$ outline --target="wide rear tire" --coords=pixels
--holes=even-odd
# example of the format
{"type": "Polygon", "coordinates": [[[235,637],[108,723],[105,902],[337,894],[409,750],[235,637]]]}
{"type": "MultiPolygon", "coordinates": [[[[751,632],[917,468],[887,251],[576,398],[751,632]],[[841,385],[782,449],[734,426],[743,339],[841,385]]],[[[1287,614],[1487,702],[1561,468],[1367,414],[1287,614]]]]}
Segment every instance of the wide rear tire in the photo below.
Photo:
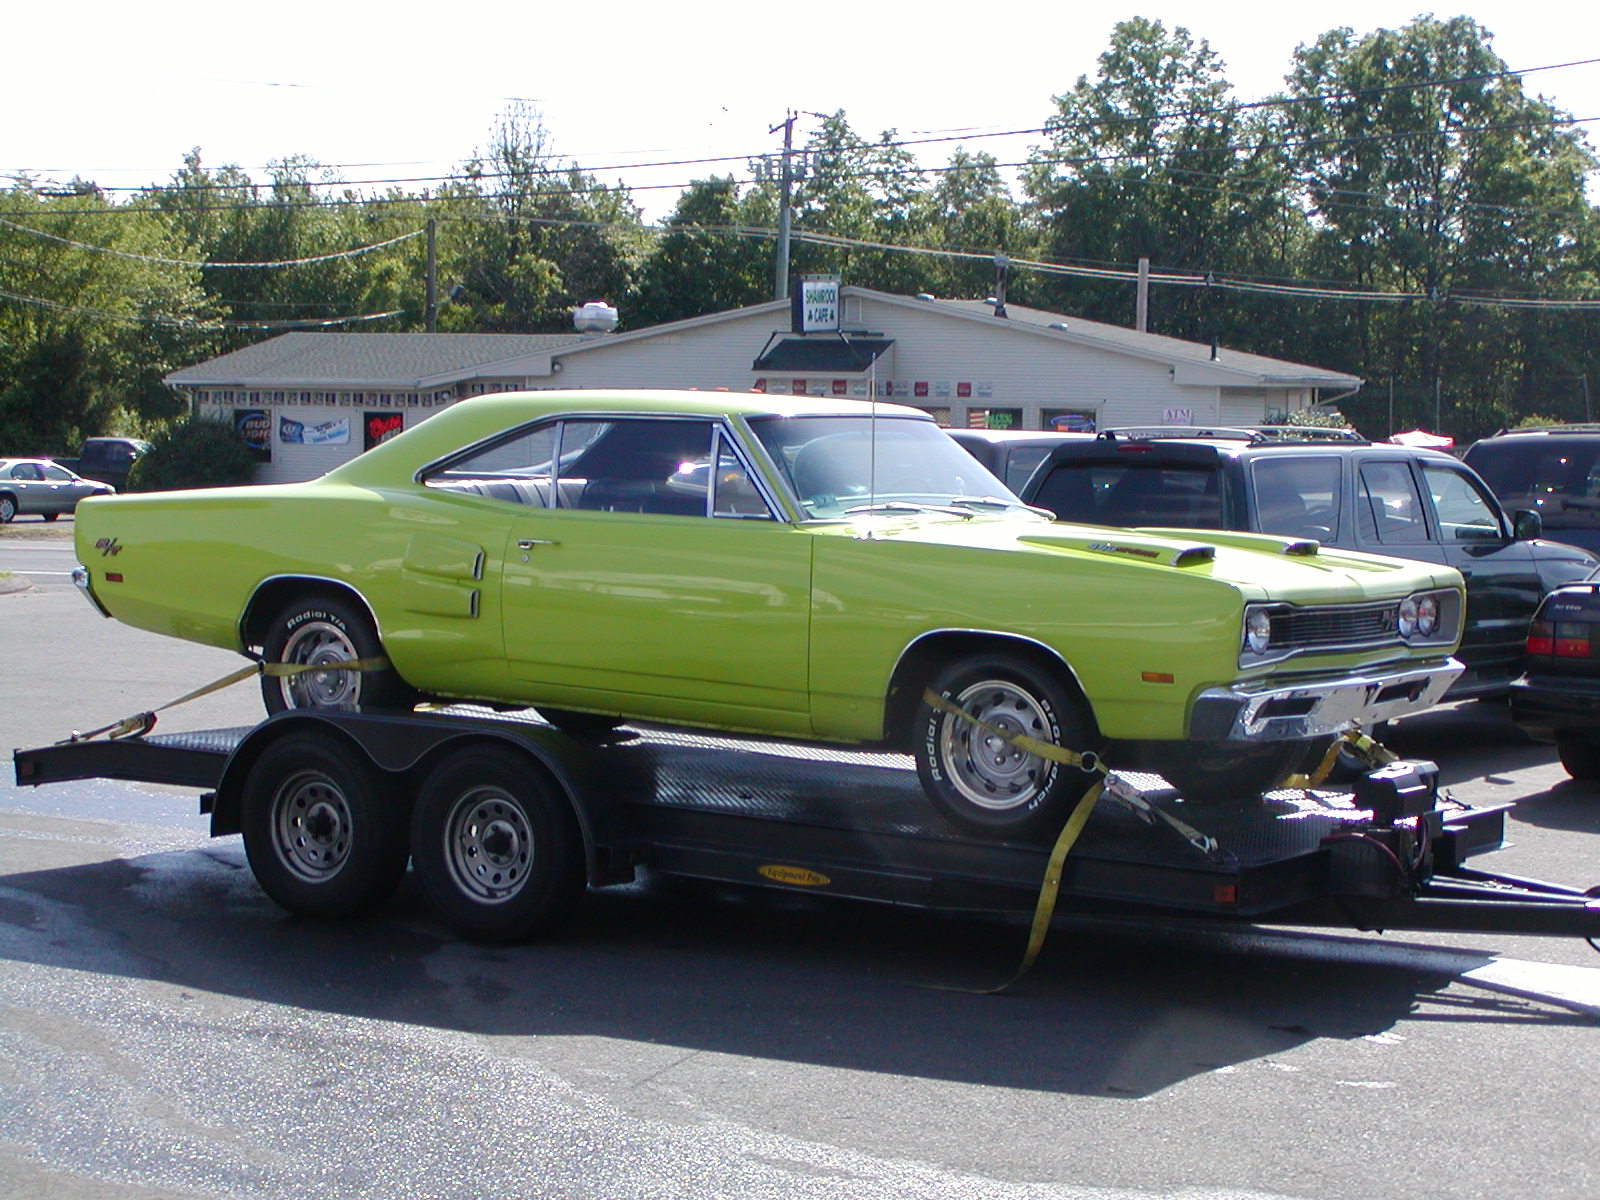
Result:
{"type": "Polygon", "coordinates": [[[419,697],[392,668],[364,671],[339,670],[331,664],[384,655],[384,649],[370,617],[356,604],[339,596],[308,594],[289,603],[274,617],[263,640],[263,658],[268,662],[331,666],[327,669],[280,677],[263,675],[260,681],[264,703],[269,714],[295,708],[346,710],[368,707],[404,708],[414,705],[419,697]]]}
{"type": "Polygon", "coordinates": [[[1564,733],[1557,736],[1557,752],[1563,767],[1574,780],[1588,782],[1600,780],[1600,742],[1588,734],[1564,733]]]}

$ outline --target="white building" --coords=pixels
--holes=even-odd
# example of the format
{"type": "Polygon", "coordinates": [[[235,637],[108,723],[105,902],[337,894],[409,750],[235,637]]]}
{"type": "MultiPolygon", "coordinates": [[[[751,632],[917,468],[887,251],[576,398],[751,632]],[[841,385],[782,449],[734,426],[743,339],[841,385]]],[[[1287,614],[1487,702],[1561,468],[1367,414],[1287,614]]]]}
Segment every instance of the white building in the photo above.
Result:
{"type": "Polygon", "coordinates": [[[901,296],[848,286],[837,289],[828,328],[803,332],[798,306],[784,300],[623,333],[557,335],[289,333],[168,375],[165,381],[189,395],[197,411],[235,421],[263,458],[262,481],[309,479],[458,399],[493,391],[564,388],[698,388],[886,399],[927,409],[947,425],[1093,429],[1164,424],[1252,425],[1354,392],[1362,380],[1346,374],[1012,305],[1000,316],[991,302],[901,296]]]}

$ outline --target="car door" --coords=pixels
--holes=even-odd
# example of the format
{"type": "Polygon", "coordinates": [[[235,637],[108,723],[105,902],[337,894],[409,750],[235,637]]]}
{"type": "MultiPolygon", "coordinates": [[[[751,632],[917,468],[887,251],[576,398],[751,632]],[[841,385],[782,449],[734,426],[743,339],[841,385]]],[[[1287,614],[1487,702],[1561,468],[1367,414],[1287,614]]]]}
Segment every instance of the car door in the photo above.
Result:
{"type": "Polygon", "coordinates": [[[71,513],[79,500],[100,490],[90,481],[85,480],[55,464],[41,464],[40,470],[49,493],[50,509],[57,513],[71,513]]]}
{"type": "Polygon", "coordinates": [[[1441,458],[1419,460],[1426,498],[1433,508],[1445,561],[1462,572],[1468,583],[1467,621],[1476,672],[1503,674],[1508,680],[1520,671],[1529,624],[1544,592],[1532,550],[1527,542],[1516,540],[1498,504],[1479,480],[1457,462],[1441,458]]]}
{"type": "Polygon", "coordinates": [[[557,704],[619,711],[630,715],[787,732],[808,732],[807,657],[810,618],[811,536],[779,517],[726,426],[703,418],[607,416],[563,420],[545,481],[549,505],[520,507],[512,518],[500,591],[509,671],[557,704]]]}

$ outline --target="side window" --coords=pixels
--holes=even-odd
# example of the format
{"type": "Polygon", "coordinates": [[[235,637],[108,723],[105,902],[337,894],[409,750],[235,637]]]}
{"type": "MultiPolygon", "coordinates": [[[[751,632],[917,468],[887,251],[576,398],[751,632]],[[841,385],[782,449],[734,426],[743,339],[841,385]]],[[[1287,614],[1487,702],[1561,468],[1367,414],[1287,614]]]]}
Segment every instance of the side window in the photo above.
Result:
{"type": "Polygon", "coordinates": [[[27,481],[42,481],[44,476],[38,465],[31,463],[22,463],[16,465],[11,472],[12,478],[27,481]]]}
{"type": "Polygon", "coordinates": [[[522,431],[448,463],[446,467],[425,477],[423,481],[427,487],[481,496],[514,504],[549,507],[554,504],[551,482],[559,425],[551,423],[522,431]]]}
{"type": "Polygon", "coordinates": [[[44,465],[41,469],[43,479],[62,482],[71,482],[73,478],[72,474],[62,467],[52,463],[44,465]]]}
{"type": "Polygon", "coordinates": [[[747,519],[773,519],[773,514],[752,480],[746,466],[734,450],[719,433],[716,440],[715,467],[711,481],[713,489],[712,511],[714,516],[747,519]]]}
{"type": "Polygon", "coordinates": [[[1429,541],[1422,500],[1408,463],[1393,461],[1369,461],[1361,465],[1357,508],[1362,534],[1369,540],[1386,545],[1415,545],[1429,541]]]}
{"type": "Polygon", "coordinates": [[[570,494],[576,497],[574,507],[588,510],[663,515],[709,515],[715,426],[711,421],[662,418],[628,418],[602,421],[570,420],[563,425],[560,486],[563,505],[570,494]],[[568,453],[569,437],[582,441],[583,450],[574,455],[568,453]]]}
{"type": "Polygon", "coordinates": [[[1433,500],[1443,541],[1501,541],[1507,536],[1498,513],[1471,478],[1447,465],[1423,462],[1423,475],[1433,500]]]}
{"type": "Polygon", "coordinates": [[[1252,470],[1257,516],[1257,527],[1260,531],[1290,537],[1332,540],[1338,538],[1343,458],[1335,455],[1279,456],[1255,459],[1252,470]]]}

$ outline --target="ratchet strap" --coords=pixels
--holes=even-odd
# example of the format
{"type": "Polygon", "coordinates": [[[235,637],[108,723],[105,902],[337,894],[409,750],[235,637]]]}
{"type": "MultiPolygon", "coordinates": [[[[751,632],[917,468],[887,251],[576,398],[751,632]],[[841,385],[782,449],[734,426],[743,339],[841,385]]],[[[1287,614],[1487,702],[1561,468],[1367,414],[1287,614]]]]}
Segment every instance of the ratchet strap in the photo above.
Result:
{"type": "Polygon", "coordinates": [[[174,708],[187,702],[224,689],[246,679],[259,676],[286,677],[317,671],[373,671],[387,668],[390,664],[385,655],[321,664],[304,664],[258,661],[150,710],[137,713],[106,726],[84,733],[74,731],[70,737],[56,744],[67,744],[85,741],[104,735],[113,740],[130,736],[141,736],[155,727],[158,713],[174,708]]]}
{"type": "Polygon", "coordinates": [[[995,987],[973,989],[943,985],[925,985],[936,990],[957,991],[980,995],[996,994],[1010,988],[1030,970],[1042,949],[1056,905],[1065,859],[1082,832],[1095,805],[1105,789],[1108,771],[1100,757],[1092,751],[1081,753],[1027,735],[1007,733],[971,714],[928,688],[922,699],[936,710],[959,718],[1017,748],[1053,762],[1065,764],[1099,776],[1077,802],[1054,842],[1034,909],[1028,941],[1021,963],[1011,977],[995,987]]]}

